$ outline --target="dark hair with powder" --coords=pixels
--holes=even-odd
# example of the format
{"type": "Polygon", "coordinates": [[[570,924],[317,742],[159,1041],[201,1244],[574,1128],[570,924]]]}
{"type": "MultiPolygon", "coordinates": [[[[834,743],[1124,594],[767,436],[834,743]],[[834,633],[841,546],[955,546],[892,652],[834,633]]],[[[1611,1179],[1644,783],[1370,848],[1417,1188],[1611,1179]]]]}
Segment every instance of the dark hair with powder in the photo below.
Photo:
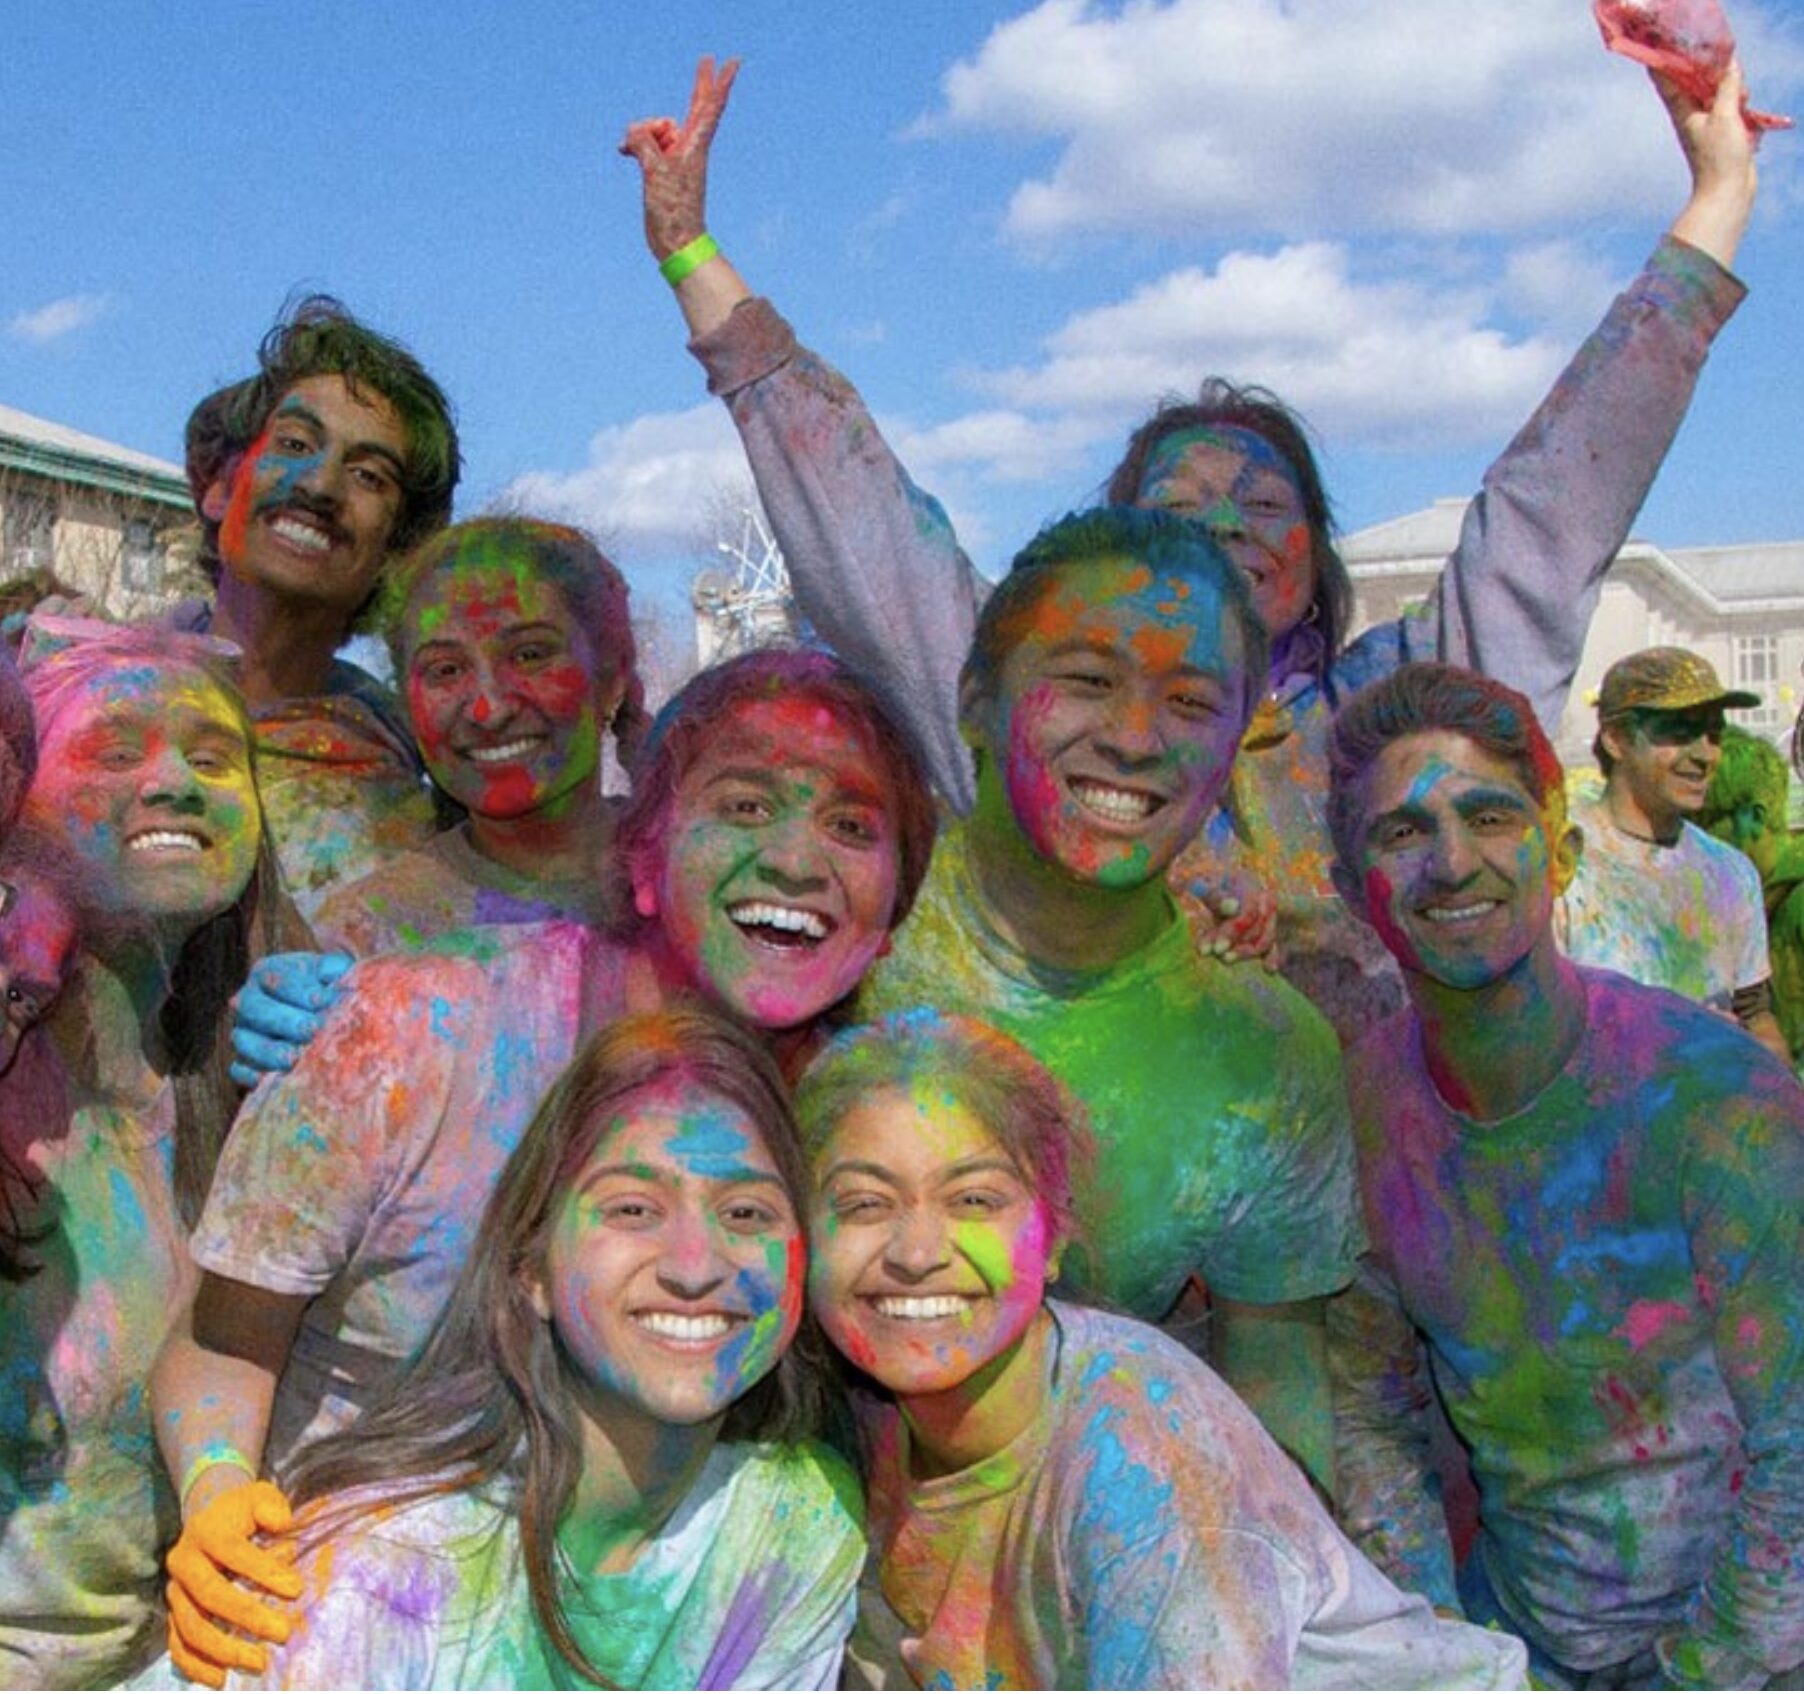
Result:
{"type": "Polygon", "coordinates": [[[437,531],[407,553],[390,571],[379,593],[376,620],[385,637],[397,677],[404,684],[412,656],[407,617],[408,605],[423,582],[440,569],[459,564],[504,566],[550,583],[559,591],[573,619],[589,638],[604,679],[621,683],[623,693],[611,727],[621,765],[630,768],[648,728],[626,580],[590,537],[574,528],[521,516],[501,515],[475,518],[437,531]]]}
{"type": "Polygon", "coordinates": [[[392,551],[404,550],[449,521],[461,464],[457,431],[447,396],[417,358],[402,345],[359,322],[335,297],[316,293],[291,302],[260,344],[258,374],[210,393],[193,409],[186,428],[185,457],[188,482],[203,531],[202,565],[217,581],[219,524],[201,509],[208,490],[231,473],[232,462],[251,447],[284,396],[299,382],[318,375],[340,375],[353,396],[375,395],[391,405],[407,432],[408,450],[402,472],[402,501],[389,542],[392,551]]]}
{"type": "MultiPolygon", "coordinates": [[[[537,1621],[563,1658],[591,1683],[607,1684],[578,1646],[559,1598],[557,1532],[583,1472],[581,1422],[570,1377],[578,1370],[532,1302],[525,1276],[542,1274],[559,1199],[574,1187],[637,1095],[672,1080],[685,1080],[737,1106],[760,1132],[799,1220],[806,1220],[807,1171],[783,1083],[770,1057],[752,1035],[704,1012],[677,1010],[624,1018],[590,1038],[543,1101],[503,1170],[444,1314],[422,1353],[349,1428],[303,1448],[283,1481],[294,1502],[319,1502],[303,1521],[303,1542],[314,1546],[372,1516],[423,1498],[505,1482],[512,1487],[522,1557],[537,1621]]],[[[807,1318],[773,1371],[746,1391],[726,1412],[722,1440],[793,1442],[813,1436],[820,1427],[829,1380],[824,1343],[807,1318]]]]}
{"type": "Polygon", "coordinates": [[[911,1093],[924,1086],[963,1108],[995,1138],[1046,1208],[1057,1235],[1069,1241],[1076,1232],[1074,1194],[1095,1153],[1084,1109],[1038,1060],[1013,1039],[974,1018],[923,1008],[900,1013],[839,1033],[812,1062],[797,1085],[795,1105],[804,1145],[816,1154],[852,1109],[884,1091],[911,1093]]]}
{"type": "Polygon", "coordinates": [[[1129,506],[1108,506],[1072,513],[1043,529],[1014,557],[1010,569],[982,607],[961,681],[986,696],[991,694],[1008,655],[1032,629],[1036,613],[1049,589],[1082,566],[1130,559],[1158,572],[1202,577],[1221,590],[1226,616],[1238,630],[1245,678],[1243,723],[1264,691],[1269,639],[1244,579],[1218,545],[1194,522],[1163,511],[1129,506]]]}
{"type": "Polygon", "coordinates": [[[1328,820],[1338,859],[1344,867],[1356,868],[1361,861],[1365,773],[1389,743],[1416,734],[1446,732],[1460,735],[1514,768],[1525,790],[1542,808],[1564,807],[1563,770],[1526,697],[1506,685],[1471,671],[1439,663],[1409,663],[1353,695],[1333,719],[1329,751],[1330,786],[1328,820]]]}
{"type": "Polygon", "coordinates": [[[682,779],[731,716],[745,707],[776,700],[799,700],[818,706],[858,735],[878,766],[879,787],[895,824],[898,855],[897,895],[889,927],[897,928],[909,912],[927,872],[939,821],[936,804],[917,752],[868,687],[838,659],[813,649],[756,649],[698,673],[666,703],[656,719],[632,775],[633,794],[616,828],[617,861],[623,866],[646,864],[663,853],[665,832],[682,779]]]}
{"type": "MultiPolygon", "coordinates": [[[[1202,383],[1195,400],[1167,397],[1130,437],[1124,455],[1105,485],[1106,499],[1119,505],[1139,502],[1148,466],[1159,444],[1173,434],[1195,429],[1239,428],[1261,437],[1282,455],[1297,480],[1309,529],[1316,587],[1304,627],[1313,629],[1320,647],[1308,667],[1324,679],[1347,639],[1354,609],[1351,577],[1334,544],[1335,522],[1308,427],[1303,418],[1268,389],[1212,377],[1202,383]]],[[[1284,657],[1293,660],[1298,656],[1294,642],[1285,645],[1284,657]]]]}

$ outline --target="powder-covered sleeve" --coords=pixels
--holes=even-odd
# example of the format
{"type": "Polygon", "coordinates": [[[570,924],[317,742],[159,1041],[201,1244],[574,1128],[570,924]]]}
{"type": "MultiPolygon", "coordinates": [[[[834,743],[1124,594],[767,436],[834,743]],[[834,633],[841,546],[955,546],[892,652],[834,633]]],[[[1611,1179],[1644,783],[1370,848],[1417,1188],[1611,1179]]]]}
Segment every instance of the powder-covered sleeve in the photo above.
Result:
{"type": "Polygon", "coordinates": [[[1269,1101],[1260,1107],[1260,1132],[1230,1224],[1202,1244],[1198,1263],[1209,1288],[1227,1298],[1250,1304],[1276,1304],[1330,1294],[1348,1285],[1365,1238],[1358,1210],[1350,1116],[1339,1044],[1326,1020],[1278,978],[1261,983],[1262,991],[1282,1002],[1274,1027],[1269,1101]]]}
{"type": "Polygon", "coordinates": [[[806,619],[835,652],[869,681],[920,746],[936,789],[961,813],[969,810],[976,796],[971,762],[956,723],[958,679],[976,622],[980,585],[942,506],[913,482],[886,442],[856,389],[825,361],[797,344],[792,330],[766,299],[743,300],[724,323],[693,341],[690,349],[707,370],[710,390],[725,400],[741,436],[759,494],[786,562],[797,604],[806,619]]]}
{"type": "Polygon", "coordinates": [[[395,1173],[409,1166],[415,1142],[435,1131],[447,1100],[476,989],[461,981],[462,961],[385,959],[364,964],[345,980],[345,992],[324,1026],[288,1074],[267,1078],[241,1111],[220,1158],[207,1203],[190,1245],[195,1261],[206,1270],[277,1293],[313,1296],[329,1285],[353,1255],[395,1173]]]}
{"type": "Polygon", "coordinates": [[[1404,657],[1438,657],[1500,679],[1526,694],[1549,735],[1556,735],[1605,574],[1626,538],[1685,414],[1710,345],[1746,292],[1737,280],[1701,250],[1668,236],[1570,362],[1531,418],[1487,472],[1435,594],[1439,616],[1408,627],[1409,647],[1425,646],[1422,636],[1437,635],[1436,651],[1406,651],[1404,657]]]}
{"type": "Polygon", "coordinates": [[[1451,1611],[1458,1608],[1451,1543],[1430,1448],[1429,1411],[1433,1393],[1425,1350],[1387,1275],[1367,1256],[1352,1286],[1330,1301],[1327,1310],[1329,1371],[1334,1403],[1336,1493],[1341,1523],[1354,1544],[1399,1586],[1451,1611]]]}
{"type": "MultiPolygon", "coordinates": [[[[780,1462],[784,1478],[776,1497],[763,1500],[766,1551],[750,1562],[741,1597],[751,1604],[735,1608],[735,1620],[760,1632],[750,1658],[729,1680],[732,1687],[770,1689],[831,1689],[838,1686],[844,1651],[855,1621],[857,1587],[865,1556],[862,1497],[856,1478],[844,1460],[821,1444],[811,1443],[789,1451],[780,1462]]],[[[729,1686],[704,1674],[702,1686],[729,1686]]]]}
{"type": "Polygon", "coordinates": [[[1520,1687],[1522,1650],[1505,1638],[1434,1617],[1425,1602],[1402,1595],[1347,1543],[1296,1470],[1231,1394],[1197,1362],[1149,1352],[1088,1407],[1075,1428],[1083,1454],[1083,1483],[1061,1537],[1070,1566],[1072,1618],[1083,1662],[1059,1666],[1069,1685],[1103,1688],[1288,1687],[1520,1687]]]}
{"type": "Polygon", "coordinates": [[[1692,1114],[1678,1150],[1694,1275],[1713,1311],[1716,1363],[1741,1421],[1744,1467],[1729,1524],[1681,1634],[1660,1645],[1667,1676],[1674,1686],[1749,1687],[1804,1662],[1804,1222],[1804,1095],[1781,1066],[1736,1031],[1722,1032],[1734,1053],[1687,1056],[1708,1074],[1741,1076],[1740,1086],[1710,1093],[1707,1109],[1692,1114]]]}

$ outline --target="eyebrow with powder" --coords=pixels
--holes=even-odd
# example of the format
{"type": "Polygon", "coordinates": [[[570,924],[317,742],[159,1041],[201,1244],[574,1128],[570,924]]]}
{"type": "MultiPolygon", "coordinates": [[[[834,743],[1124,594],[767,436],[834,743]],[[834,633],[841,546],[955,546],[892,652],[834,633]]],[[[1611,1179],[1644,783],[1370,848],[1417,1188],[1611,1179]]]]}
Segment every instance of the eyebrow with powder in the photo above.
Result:
{"type": "MultiPolygon", "coordinates": [[[[346,448],[346,457],[379,457],[392,467],[397,479],[405,478],[405,466],[400,457],[384,443],[373,440],[352,441],[346,448]]],[[[275,414],[276,418],[299,418],[323,438],[328,434],[324,421],[304,402],[297,399],[290,399],[282,403],[275,414]]]]}

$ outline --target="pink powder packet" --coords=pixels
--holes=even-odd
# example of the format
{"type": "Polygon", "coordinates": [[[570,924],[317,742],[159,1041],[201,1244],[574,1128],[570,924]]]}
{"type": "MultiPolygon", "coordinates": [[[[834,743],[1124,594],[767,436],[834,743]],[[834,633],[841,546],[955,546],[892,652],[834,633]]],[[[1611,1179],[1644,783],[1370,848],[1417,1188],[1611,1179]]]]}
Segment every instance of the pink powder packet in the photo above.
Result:
{"type": "MultiPolygon", "coordinates": [[[[1718,0],[1593,0],[1593,11],[1607,47],[1662,74],[1700,104],[1710,105],[1734,52],[1734,38],[1718,0]]],[[[1754,111],[1743,97],[1742,114],[1751,132],[1792,127],[1791,118],[1754,111]]]]}

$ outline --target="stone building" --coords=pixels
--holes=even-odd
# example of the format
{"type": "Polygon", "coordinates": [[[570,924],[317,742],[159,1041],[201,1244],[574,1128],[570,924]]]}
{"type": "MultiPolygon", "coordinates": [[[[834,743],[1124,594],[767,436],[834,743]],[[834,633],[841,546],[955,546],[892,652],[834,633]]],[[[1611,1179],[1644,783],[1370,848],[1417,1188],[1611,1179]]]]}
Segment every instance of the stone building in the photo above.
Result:
{"type": "Polygon", "coordinates": [[[86,595],[110,616],[127,620],[152,614],[186,594],[206,591],[194,564],[199,536],[182,467],[0,404],[0,595],[9,600],[29,597],[33,589],[86,595]]]}
{"type": "MultiPolygon", "coordinates": [[[[1608,666],[1629,652],[1655,645],[1687,646],[1708,658],[1728,685],[1760,694],[1761,706],[1731,717],[1788,748],[1804,675],[1804,541],[1667,549],[1646,540],[1632,539],[1621,550],[1607,577],[1555,748],[1570,768],[1590,765],[1597,689],[1608,666]]],[[[1355,633],[1423,601],[1457,540],[1467,501],[1449,498],[1420,511],[1344,536],[1340,547],[1356,585],[1355,633]]]]}

